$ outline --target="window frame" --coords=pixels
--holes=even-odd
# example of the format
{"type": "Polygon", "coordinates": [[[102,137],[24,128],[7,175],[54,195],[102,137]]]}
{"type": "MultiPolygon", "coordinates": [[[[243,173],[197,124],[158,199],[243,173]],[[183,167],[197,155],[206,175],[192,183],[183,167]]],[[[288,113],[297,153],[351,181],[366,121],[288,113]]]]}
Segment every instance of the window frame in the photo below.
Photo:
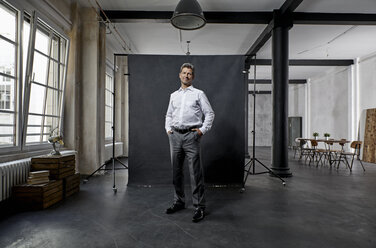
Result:
{"type": "MultiPolygon", "coordinates": [[[[0,156],[11,154],[25,153],[34,151],[50,149],[52,145],[47,142],[39,143],[30,143],[26,144],[27,124],[30,96],[30,83],[32,72],[32,64],[35,50],[35,36],[38,25],[46,27],[50,33],[57,37],[59,42],[57,47],[59,54],[58,61],[52,60],[53,56],[50,49],[48,61],[48,70],[50,68],[52,61],[57,62],[57,80],[60,84],[59,99],[57,110],[59,120],[58,125],[61,133],[64,134],[64,116],[65,94],[67,71],[69,56],[70,40],[63,30],[43,14],[37,10],[31,5],[26,2],[20,1],[15,1],[11,4],[3,0],[0,0],[0,4],[16,12],[16,26],[15,73],[14,77],[15,93],[14,111],[16,116],[14,121],[15,129],[15,146],[11,145],[7,146],[0,146],[0,156]],[[24,32],[24,21],[30,20],[30,25],[29,42],[27,45],[27,50],[23,48],[24,41],[26,36],[24,32]],[[65,51],[62,50],[61,39],[65,40],[65,51]],[[23,63],[23,58],[26,58],[25,69],[23,63]],[[65,71],[61,72],[62,68],[65,71]]],[[[44,117],[49,114],[43,112],[44,117]]],[[[47,81],[45,86],[49,86],[47,81]]],[[[47,77],[51,74],[47,73],[47,77]]]]}
{"type": "MultiPolygon", "coordinates": [[[[32,151],[52,147],[47,141],[44,142],[26,143],[28,122],[31,91],[31,85],[36,84],[46,88],[43,109],[43,113],[39,114],[31,113],[34,115],[42,116],[43,123],[41,123],[42,133],[40,134],[42,139],[44,135],[49,135],[44,132],[44,121],[46,117],[59,118],[58,125],[60,133],[64,135],[64,127],[63,122],[64,118],[65,90],[68,58],[70,41],[68,37],[63,33],[46,23],[37,11],[33,11],[30,20],[30,34],[28,52],[25,74],[24,100],[22,137],[23,151],[32,151]],[[32,75],[33,71],[34,55],[36,52],[42,56],[47,57],[48,61],[46,77],[46,84],[44,85],[33,80],[32,75]],[[57,116],[46,114],[45,109],[47,98],[47,90],[50,88],[59,91],[61,95],[58,105],[58,115],[57,116]],[[51,40],[54,35],[61,38],[65,39],[66,44],[64,58],[64,62],[60,62],[60,57],[56,61],[51,54],[52,47],[51,40]],[[47,31],[49,36],[48,53],[47,55],[35,48],[36,33],[38,29],[43,31],[47,31]],[[51,61],[58,62],[58,80],[61,85],[60,90],[52,87],[48,85],[48,79],[51,61]],[[60,80],[60,70],[62,64],[65,69],[60,80]]],[[[60,43],[58,47],[60,56],[63,56],[63,51],[60,51],[60,43]]]]}
{"type": "Polygon", "coordinates": [[[22,96],[21,92],[22,86],[22,75],[19,74],[22,73],[22,63],[18,62],[21,61],[22,50],[22,39],[21,32],[20,19],[23,15],[17,8],[6,2],[1,0],[0,4],[9,10],[15,13],[15,42],[1,35],[1,39],[13,44],[15,47],[15,55],[14,53],[15,62],[14,75],[8,75],[5,73],[0,73],[0,76],[13,79],[15,99],[14,104],[14,111],[4,110],[0,110],[0,112],[13,114],[14,116],[13,120],[14,124],[12,125],[14,130],[13,141],[13,145],[0,145],[0,154],[2,154],[21,151],[22,147],[20,140],[21,129],[22,115],[20,114],[22,109],[22,96]]]}

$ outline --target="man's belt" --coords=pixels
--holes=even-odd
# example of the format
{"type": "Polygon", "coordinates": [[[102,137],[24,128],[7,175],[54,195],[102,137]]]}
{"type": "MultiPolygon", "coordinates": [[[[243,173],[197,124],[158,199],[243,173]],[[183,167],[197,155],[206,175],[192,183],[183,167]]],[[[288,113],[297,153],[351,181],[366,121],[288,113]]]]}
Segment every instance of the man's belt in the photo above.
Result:
{"type": "Polygon", "coordinates": [[[179,129],[174,127],[172,129],[177,132],[183,134],[194,131],[195,130],[191,130],[197,128],[200,126],[194,126],[187,128],[183,129],[179,129]]]}

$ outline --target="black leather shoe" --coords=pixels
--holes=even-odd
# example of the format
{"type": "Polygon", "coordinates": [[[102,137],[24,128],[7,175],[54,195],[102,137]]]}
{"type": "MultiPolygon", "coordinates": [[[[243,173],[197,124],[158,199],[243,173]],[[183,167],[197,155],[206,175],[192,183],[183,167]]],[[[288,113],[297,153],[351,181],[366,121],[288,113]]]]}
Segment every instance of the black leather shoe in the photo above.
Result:
{"type": "Polygon", "coordinates": [[[166,209],[166,214],[172,214],[180,210],[185,209],[185,208],[184,204],[180,204],[174,203],[172,206],[166,209]]]}
{"type": "Polygon", "coordinates": [[[205,210],[202,208],[197,208],[195,211],[195,212],[193,216],[192,221],[196,223],[202,220],[203,218],[204,220],[205,214],[205,210]]]}

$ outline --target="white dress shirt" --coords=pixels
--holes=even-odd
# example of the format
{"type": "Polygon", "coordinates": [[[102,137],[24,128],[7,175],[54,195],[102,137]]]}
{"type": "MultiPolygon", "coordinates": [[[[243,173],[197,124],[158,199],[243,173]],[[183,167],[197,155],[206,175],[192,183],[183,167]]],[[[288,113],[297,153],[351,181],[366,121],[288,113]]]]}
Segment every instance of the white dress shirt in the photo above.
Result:
{"type": "Polygon", "coordinates": [[[210,130],[214,119],[214,112],[204,92],[191,86],[184,88],[186,89],[181,88],[171,94],[168,109],[166,114],[165,125],[166,132],[170,131],[174,128],[181,129],[186,129],[194,126],[198,126],[200,130],[203,134],[210,130]]]}

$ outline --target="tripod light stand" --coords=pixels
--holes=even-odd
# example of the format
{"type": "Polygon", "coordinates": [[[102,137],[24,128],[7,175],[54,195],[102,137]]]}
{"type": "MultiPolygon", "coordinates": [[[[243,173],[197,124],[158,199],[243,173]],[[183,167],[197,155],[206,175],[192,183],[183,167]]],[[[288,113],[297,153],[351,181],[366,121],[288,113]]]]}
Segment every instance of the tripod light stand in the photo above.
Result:
{"type": "MultiPolygon", "coordinates": [[[[276,174],[269,168],[256,158],[255,151],[255,145],[256,147],[255,140],[256,134],[255,130],[256,100],[256,54],[254,57],[254,69],[253,90],[253,124],[252,133],[253,137],[252,142],[252,157],[244,166],[246,174],[244,179],[242,188],[240,192],[242,192],[241,193],[245,191],[245,184],[247,180],[249,175],[255,175],[268,173],[280,179],[281,180],[283,185],[284,185],[285,187],[286,183],[280,176],[276,174]],[[260,172],[255,172],[255,169],[256,163],[260,164],[262,166],[266,169],[266,171],[260,172]],[[249,165],[248,169],[246,169],[248,165],[249,165]]],[[[248,86],[248,75],[247,78],[247,84],[248,86]]]]}
{"type": "MultiPolygon", "coordinates": [[[[116,102],[115,98],[116,94],[116,79],[114,76],[113,93],[112,91],[113,101],[113,108],[112,137],[112,158],[106,161],[97,169],[85,179],[84,178],[84,183],[86,183],[89,179],[91,177],[97,172],[100,170],[112,170],[113,174],[113,189],[114,193],[117,193],[117,190],[115,180],[115,171],[119,169],[128,169],[128,166],[126,165],[122,162],[116,157],[115,156],[115,122],[116,110],[115,112],[116,102]],[[116,161],[121,164],[124,168],[115,168],[115,161],[116,161]],[[110,163],[108,162],[112,162],[112,169],[108,169],[104,167],[110,163]]],[[[116,54],[114,54],[114,65],[116,69],[116,54]]],[[[129,76],[128,72],[127,74],[123,74],[126,76],[129,76]]],[[[117,73],[113,74],[116,75],[116,74],[117,73]]]]}

